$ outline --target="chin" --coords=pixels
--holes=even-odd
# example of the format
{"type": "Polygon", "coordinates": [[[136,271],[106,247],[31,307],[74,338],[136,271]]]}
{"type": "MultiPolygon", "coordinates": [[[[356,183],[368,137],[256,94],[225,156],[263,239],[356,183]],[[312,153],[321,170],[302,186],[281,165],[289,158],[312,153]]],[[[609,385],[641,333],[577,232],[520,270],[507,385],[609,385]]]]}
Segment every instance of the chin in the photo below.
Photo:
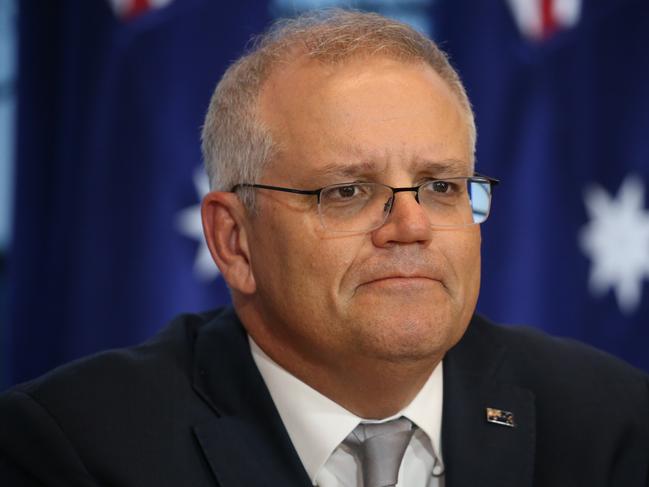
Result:
{"type": "Polygon", "coordinates": [[[407,360],[420,360],[425,359],[438,360],[459,340],[466,328],[466,324],[462,323],[452,312],[439,309],[431,310],[430,303],[425,310],[405,306],[379,315],[374,313],[374,319],[364,321],[359,339],[363,342],[363,348],[368,348],[367,352],[388,360],[400,361],[407,360]]]}

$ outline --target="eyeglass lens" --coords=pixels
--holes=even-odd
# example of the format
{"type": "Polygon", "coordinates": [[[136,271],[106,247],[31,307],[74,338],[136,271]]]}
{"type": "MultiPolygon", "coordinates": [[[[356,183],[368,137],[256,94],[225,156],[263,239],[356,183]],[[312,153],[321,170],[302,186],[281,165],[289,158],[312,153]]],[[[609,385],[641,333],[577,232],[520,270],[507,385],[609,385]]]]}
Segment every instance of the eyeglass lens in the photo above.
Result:
{"type": "MultiPolygon", "coordinates": [[[[377,183],[353,183],[330,186],[323,189],[320,195],[319,210],[324,228],[335,231],[369,231],[380,227],[386,220],[394,203],[394,194],[390,187],[377,183]]],[[[452,178],[447,180],[433,180],[421,186],[418,193],[419,204],[425,209],[432,226],[453,227],[483,223],[488,217],[491,199],[491,184],[487,181],[478,179],[452,178]]]]}

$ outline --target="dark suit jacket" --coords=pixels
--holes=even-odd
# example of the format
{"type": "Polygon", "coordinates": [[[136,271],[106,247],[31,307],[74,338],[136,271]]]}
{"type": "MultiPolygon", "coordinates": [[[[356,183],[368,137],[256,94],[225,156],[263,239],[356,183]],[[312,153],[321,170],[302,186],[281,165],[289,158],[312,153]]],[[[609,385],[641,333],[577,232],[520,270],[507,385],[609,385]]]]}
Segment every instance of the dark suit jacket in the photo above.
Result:
{"type": "MultiPolygon", "coordinates": [[[[152,340],[136,348],[106,352],[63,367],[0,396],[0,486],[105,486],[138,487],[189,486],[194,487],[309,486],[309,481],[252,358],[243,329],[232,310],[222,310],[212,314],[180,316],[152,340]]],[[[445,356],[442,449],[446,465],[447,487],[603,486],[642,487],[649,486],[649,385],[646,376],[615,359],[573,342],[551,338],[529,329],[506,329],[475,316],[463,340],[445,356]],[[485,409],[489,406],[514,413],[515,428],[487,423],[485,409]]]]}

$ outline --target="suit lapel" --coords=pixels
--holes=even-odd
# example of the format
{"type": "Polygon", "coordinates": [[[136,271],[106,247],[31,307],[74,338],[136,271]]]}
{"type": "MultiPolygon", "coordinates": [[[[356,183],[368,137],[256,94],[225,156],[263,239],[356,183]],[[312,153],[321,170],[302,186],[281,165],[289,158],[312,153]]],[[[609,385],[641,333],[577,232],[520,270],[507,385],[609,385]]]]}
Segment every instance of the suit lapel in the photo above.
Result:
{"type": "Polygon", "coordinates": [[[533,393],[510,383],[505,378],[507,351],[486,323],[481,318],[475,317],[463,339],[444,358],[444,399],[442,433],[442,451],[445,462],[447,487],[523,487],[532,485],[535,447],[535,410],[533,393]],[[513,414],[514,427],[487,421],[487,407],[513,414]]]}
{"type": "MultiPolygon", "coordinates": [[[[442,451],[445,462],[447,487],[523,487],[532,485],[535,441],[535,415],[533,394],[507,380],[506,349],[484,321],[475,317],[463,339],[444,358],[444,401],[442,431],[442,451]],[[514,428],[487,422],[486,408],[493,408],[512,413],[516,424],[514,428]]],[[[249,487],[286,485],[307,487],[311,484],[285,429],[268,391],[252,359],[244,330],[232,311],[225,311],[203,328],[195,338],[194,353],[193,388],[214,412],[214,417],[194,426],[194,434],[218,485],[222,487],[249,487]]]]}
{"type": "Polygon", "coordinates": [[[246,335],[240,323],[232,311],[228,310],[207,325],[196,337],[194,349],[194,371],[193,388],[214,411],[214,418],[194,426],[194,433],[219,486],[224,487],[247,487],[284,485],[299,486],[310,486],[310,481],[289,438],[268,391],[252,359],[246,335]]]}

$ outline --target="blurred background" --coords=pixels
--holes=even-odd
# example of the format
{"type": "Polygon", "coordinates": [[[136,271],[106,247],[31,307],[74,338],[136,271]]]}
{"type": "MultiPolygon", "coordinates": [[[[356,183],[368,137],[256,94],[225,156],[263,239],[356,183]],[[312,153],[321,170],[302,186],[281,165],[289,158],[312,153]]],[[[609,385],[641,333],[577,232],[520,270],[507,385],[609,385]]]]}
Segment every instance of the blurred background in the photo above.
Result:
{"type": "Polygon", "coordinates": [[[198,204],[208,185],[201,164],[198,134],[211,92],[226,67],[242,53],[248,40],[276,18],[312,8],[339,6],[376,11],[405,21],[439,41],[465,82],[478,117],[477,171],[502,179],[495,192],[492,217],[483,227],[483,279],[479,311],[500,322],[533,326],[597,346],[649,372],[649,206],[645,190],[649,179],[649,1],[633,0],[237,0],[0,0],[0,388],[31,378],[59,364],[101,349],[144,341],[178,312],[203,310],[228,302],[228,292],[202,241],[198,204]]]}

